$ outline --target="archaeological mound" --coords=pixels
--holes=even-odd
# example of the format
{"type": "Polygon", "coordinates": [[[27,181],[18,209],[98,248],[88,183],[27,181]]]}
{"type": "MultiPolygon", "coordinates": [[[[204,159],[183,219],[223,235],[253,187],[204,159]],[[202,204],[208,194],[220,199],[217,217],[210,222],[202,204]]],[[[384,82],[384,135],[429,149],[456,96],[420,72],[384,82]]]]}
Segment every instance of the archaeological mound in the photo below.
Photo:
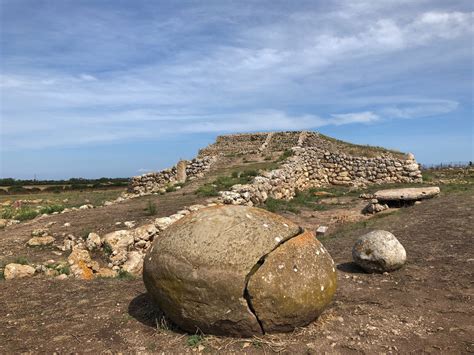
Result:
{"type": "Polygon", "coordinates": [[[197,211],[183,218],[166,229],[161,236],[154,241],[145,258],[143,276],[146,288],[160,308],[174,323],[184,330],[193,333],[198,330],[209,334],[239,336],[249,336],[265,333],[290,331],[297,327],[306,325],[318,317],[331,300],[336,288],[336,275],[332,258],[312,232],[306,231],[287,219],[261,209],[243,206],[214,206],[197,211]]]}

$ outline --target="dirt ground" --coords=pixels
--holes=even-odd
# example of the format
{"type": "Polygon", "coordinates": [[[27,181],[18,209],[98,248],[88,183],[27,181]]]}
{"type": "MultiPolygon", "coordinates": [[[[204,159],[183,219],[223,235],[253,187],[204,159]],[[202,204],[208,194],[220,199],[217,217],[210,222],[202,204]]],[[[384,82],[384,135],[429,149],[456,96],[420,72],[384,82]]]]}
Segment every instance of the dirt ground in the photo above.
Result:
{"type": "MultiPolygon", "coordinates": [[[[449,193],[415,206],[377,215],[369,219],[360,214],[361,201],[351,200],[339,208],[326,211],[303,211],[300,215],[284,214],[307,228],[314,228],[321,224],[330,225],[329,234],[321,239],[338,266],[338,290],[332,303],[317,321],[290,334],[276,334],[244,339],[186,334],[171,326],[149,299],[141,279],[56,280],[38,276],[27,279],[0,281],[0,353],[53,353],[154,352],[177,353],[195,352],[258,353],[279,352],[288,353],[420,353],[474,353],[473,269],[474,192],[470,189],[464,192],[449,193]],[[407,250],[408,260],[404,268],[390,274],[366,274],[351,263],[351,248],[357,237],[375,228],[393,232],[407,250]]],[[[65,232],[77,235],[91,231],[101,234],[121,228],[115,225],[116,221],[135,220],[139,226],[157,217],[171,214],[183,206],[204,201],[193,193],[191,186],[163,196],[150,196],[103,208],[61,214],[12,226],[0,232],[0,261],[4,263],[19,255],[26,256],[32,263],[58,257],[51,249],[28,249],[24,246],[32,230],[52,221],[58,222],[50,229],[55,233],[65,232]],[[156,217],[144,214],[148,199],[154,199],[158,208],[156,217]],[[71,222],[71,227],[63,227],[64,222],[71,222]]]]}

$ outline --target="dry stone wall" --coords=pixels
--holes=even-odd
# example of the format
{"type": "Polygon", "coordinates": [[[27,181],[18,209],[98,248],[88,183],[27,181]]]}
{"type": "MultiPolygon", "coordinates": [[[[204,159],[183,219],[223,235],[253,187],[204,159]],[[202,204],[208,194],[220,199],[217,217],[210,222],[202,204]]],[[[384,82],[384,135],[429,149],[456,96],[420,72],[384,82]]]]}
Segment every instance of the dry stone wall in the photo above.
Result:
{"type": "Polygon", "coordinates": [[[190,161],[181,161],[174,167],[157,172],[149,173],[134,177],[130,182],[128,190],[131,194],[141,195],[153,193],[164,192],[166,188],[175,184],[201,177],[208,171],[216,159],[213,157],[208,157],[197,158],[190,161]]]}
{"type": "Polygon", "coordinates": [[[362,186],[369,184],[421,182],[422,177],[419,165],[412,154],[408,154],[405,159],[397,158],[392,155],[388,154],[373,158],[353,156],[337,152],[333,152],[315,147],[292,147],[294,155],[287,160],[279,169],[264,173],[256,177],[251,184],[241,185],[234,185],[230,191],[221,192],[221,198],[225,204],[239,204],[252,205],[264,203],[269,197],[277,199],[290,199],[295,196],[296,191],[316,187],[332,185],[362,186]]]}

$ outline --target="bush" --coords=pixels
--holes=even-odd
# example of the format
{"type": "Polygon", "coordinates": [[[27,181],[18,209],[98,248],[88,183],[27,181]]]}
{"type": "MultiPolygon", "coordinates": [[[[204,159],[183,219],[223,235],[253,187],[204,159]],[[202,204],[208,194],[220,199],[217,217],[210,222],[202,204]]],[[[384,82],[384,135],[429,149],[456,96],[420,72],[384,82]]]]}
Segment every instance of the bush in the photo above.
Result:
{"type": "Polygon", "coordinates": [[[203,340],[203,337],[200,335],[196,334],[188,337],[186,342],[189,347],[195,347],[200,344],[203,340]]]}
{"type": "Polygon", "coordinates": [[[157,211],[156,203],[155,205],[150,199],[147,203],[147,206],[145,210],[146,210],[147,214],[151,216],[156,215],[157,211]]]}
{"type": "Polygon", "coordinates": [[[29,263],[29,262],[26,257],[22,256],[18,257],[14,260],[14,263],[24,265],[28,265],[29,263]]]}
{"type": "Polygon", "coordinates": [[[170,187],[169,185],[166,189],[166,192],[172,192],[176,191],[176,187],[172,185],[170,187]]]}
{"type": "Polygon", "coordinates": [[[40,214],[51,214],[54,212],[60,212],[64,210],[64,206],[63,205],[55,204],[57,205],[52,205],[46,206],[40,209],[40,214]]]}
{"type": "Polygon", "coordinates": [[[46,187],[43,191],[48,192],[58,193],[63,191],[64,189],[64,187],[62,186],[50,186],[46,187]]]}
{"type": "Polygon", "coordinates": [[[0,213],[0,218],[5,219],[13,219],[14,215],[14,209],[10,207],[5,207],[0,213]]]}
{"type": "Polygon", "coordinates": [[[130,280],[134,279],[134,276],[128,272],[124,270],[119,270],[118,274],[117,274],[116,278],[122,280],[130,280]]]}
{"type": "Polygon", "coordinates": [[[40,214],[41,213],[36,210],[28,207],[22,207],[16,212],[14,218],[21,221],[29,220],[34,218],[40,214]]]}
{"type": "Polygon", "coordinates": [[[278,159],[277,161],[281,162],[282,161],[283,161],[292,156],[293,156],[294,152],[290,149],[286,149],[278,159]]]}
{"type": "Polygon", "coordinates": [[[320,197],[314,195],[315,189],[309,189],[304,191],[297,191],[293,199],[290,200],[276,199],[270,197],[265,201],[264,208],[272,212],[284,211],[299,214],[302,208],[308,208],[314,210],[325,210],[331,207],[327,205],[318,204],[320,197]]]}
{"type": "Polygon", "coordinates": [[[212,197],[219,196],[218,190],[217,189],[215,185],[209,184],[205,184],[197,189],[196,194],[200,195],[198,196],[208,197],[212,197]]]}
{"type": "Polygon", "coordinates": [[[27,189],[21,186],[12,186],[8,188],[8,193],[11,194],[23,194],[31,192],[27,189]]]}
{"type": "Polygon", "coordinates": [[[233,185],[240,184],[247,184],[251,182],[254,177],[258,175],[258,171],[254,170],[249,170],[245,171],[235,171],[231,173],[231,176],[222,176],[217,178],[213,183],[209,183],[202,186],[195,192],[200,196],[209,197],[218,196],[220,191],[224,191],[229,190],[233,185]]]}

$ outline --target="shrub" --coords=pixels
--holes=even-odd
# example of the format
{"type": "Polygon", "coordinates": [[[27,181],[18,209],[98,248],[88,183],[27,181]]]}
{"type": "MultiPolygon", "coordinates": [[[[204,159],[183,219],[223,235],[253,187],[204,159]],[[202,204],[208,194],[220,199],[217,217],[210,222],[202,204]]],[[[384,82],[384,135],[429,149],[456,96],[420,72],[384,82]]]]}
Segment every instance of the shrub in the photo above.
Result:
{"type": "Polygon", "coordinates": [[[57,266],[56,269],[59,273],[59,274],[63,274],[68,275],[70,274],[70,269],[69,265],[65,264],[61,264],[57,266]]]}
{"type": "Polygon", "coordinates": [[[116,278],[122,280],[130,280],[134,279],[134,276],[128,272],[124,270],[119,270],[118,274],[117,274],[116,278]]]}
{"type": "Polygon", "coordinates": [[[108,256],[112,255],[113,251],[112,247],[107,243],[104,243],[103,245],[103,249],[104,253],[108,256]]]}
{"type": "Polygon", "coordinates": [[[14,260],[14,263],[24,265],[28,265],[29,263],[29,262],[26,257],[22,256],[18,257],[14,260]]]}
{"type": "Polygon", "coordinates": [[[11,194],[29,193],[30,191],[22,186],[12,186],[8,188],[8,193],[11,194]]]}
{"type": "Polygon", "coordinates": [[[196,194],[200,196],[207,197],[212,197],[219,196],[218,190],[217,189],[215,185],[209,184],[205,184],[197,189],[196,194]]]}
{"type": "Polygon", "coordinates": [[[196,347],[198,345],[202,342],[204,338],[201,335],[195,334],[188,337],[186,342],[188,346],[192,347],[196,347]]]}
{"type": "Polygon", "coordinates": [[[176,191],[176,187],[172,185],[170,187],[169,185],[166,189],[166,192],[172,192],[176,191]]]}
{"type": "Polygon", "coordinates": [[[157,211],[157,209],[156,204],[149,200],[147,203],[147,206],[145,210],[146,210],[147,214],[151,216],[156,215],[157,211]]]}
{"type": "Polygon", "coordinates": [[[292,156],[293,156],[294,152],[290,149],[286,149],[278,159],[279,162],[283,161],[292,156]]]}
{"type": "Polygon", "coordinates": [[[0,213],[0,218],[5,219],[12,219],[14,216],[14,209],[10,207],[5,207],[0,213]]]}
{"type": "Polygon", "coordinates": [[[14,218],[18,220],[23,221],[27,220],[32,219],[39,215],[39,213],[37,210],[27,207],[22,207],[16,212],[14,218]]]}
{"type": "Polygon", "coordinates": [[[46,206],[40,209],[40,214],[51,214],[54,212],[60,212],[64,210],[64,206],[63,205],[55,204],[57,205],[52,205],[46,206]]]}

